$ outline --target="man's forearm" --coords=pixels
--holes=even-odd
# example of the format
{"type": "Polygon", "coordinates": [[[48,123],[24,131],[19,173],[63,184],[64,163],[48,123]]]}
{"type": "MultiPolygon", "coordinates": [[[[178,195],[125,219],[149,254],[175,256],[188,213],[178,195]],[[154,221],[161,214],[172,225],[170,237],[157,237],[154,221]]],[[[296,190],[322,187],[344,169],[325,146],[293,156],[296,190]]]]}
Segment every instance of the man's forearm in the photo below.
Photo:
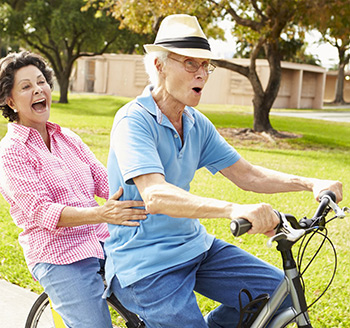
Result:
{"type": "Polygon", "coordinates": [[[257,166],[253,166],[253,170],[254,172],[251,178],[246,178],[246,185],[243,189],[255,192],[268,194],[273,193],[287,192],[302,191],[312,191],[315,183],[316,179],[308,178],[280,172],[257,166]]]}
{"type": "Polygon", "coordinates": [[[180,188],[165,182],[154,184],[143,189],[141,195],[146,205],[146,210],[152,214],[165,214],[174,217],[201,218],[213,218],[222,217],[229,218],[232,211],[233,204],[228,202],[194,195],[180,188]]]}
{"type": "Polygon", "coordinates": [[[317,179],[305,178],[272,170],[251,164],[242,158],[240,160],[231,166],[222,170],[221,173],[239,187],[244,190],[260,193],[274,193],[296,191],[312,191],[314,184],[317,179]]]}

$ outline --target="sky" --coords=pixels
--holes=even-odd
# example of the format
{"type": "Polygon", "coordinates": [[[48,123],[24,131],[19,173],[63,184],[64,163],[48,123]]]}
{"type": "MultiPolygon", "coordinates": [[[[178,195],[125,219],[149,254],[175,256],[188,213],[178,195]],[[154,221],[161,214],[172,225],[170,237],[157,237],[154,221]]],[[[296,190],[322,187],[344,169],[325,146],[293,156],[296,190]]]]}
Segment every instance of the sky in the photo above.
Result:
{"type": "MultiPolygon", "coordinates": [[[[338,61],[338,56],[337,49],[329,44],[318,44],[317,41],[320,37],[320,33],[316,31],[312,31],[306,35],[306,41],[308,44],[307,53],[314,55],[321,61],[321,64],[324,68],[329,69],[335,65],[338,61]]],[[[218,56],[225,59],[232,58],[234,51],[235,47],[235,43],[234,39],[230,33],[229,22],[224,22],[221,24],[225,31],[225,37],[228,41],[223,41],[219,40],[209,39],[209,41],[212,51],[218,56]]]]}
{"type": "Polygon", "coordinates": [[[338,57],[338,52],[336,48],[332,46],[328,43],[320,44],[318,44],[315,40],[319,39],[320,35],[320,33],[316,31],[307,34],[306,38],[306,42],[310,43],[307,49],[308,53],[312,54],[317,55],[321,62],[322,66],[328,69],[332,67],[336,64],[337,64],[339,60],[338,57]]]}

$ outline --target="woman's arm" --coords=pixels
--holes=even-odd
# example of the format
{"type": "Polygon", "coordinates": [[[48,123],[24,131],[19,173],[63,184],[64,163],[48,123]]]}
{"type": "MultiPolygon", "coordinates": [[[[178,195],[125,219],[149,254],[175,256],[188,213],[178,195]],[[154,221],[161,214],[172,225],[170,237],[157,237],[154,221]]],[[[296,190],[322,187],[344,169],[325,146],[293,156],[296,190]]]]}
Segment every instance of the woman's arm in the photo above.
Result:
{"type": "Polygon", "coordinates": [[[136,220],[143,220],[147,218],[145,209],[136,209],[135,207],[143,207],[144,203],[141,201],[120,201],[118,200],[122,194],[123,190],[120,188],[113,196],[108,199],[104,205],[94,207],[82,208],[67,206],[63,208],[57,227],[71,227],[88,224],[108,223],[113,224],[131,226],[139,226],[139,224],[136,220]]]}

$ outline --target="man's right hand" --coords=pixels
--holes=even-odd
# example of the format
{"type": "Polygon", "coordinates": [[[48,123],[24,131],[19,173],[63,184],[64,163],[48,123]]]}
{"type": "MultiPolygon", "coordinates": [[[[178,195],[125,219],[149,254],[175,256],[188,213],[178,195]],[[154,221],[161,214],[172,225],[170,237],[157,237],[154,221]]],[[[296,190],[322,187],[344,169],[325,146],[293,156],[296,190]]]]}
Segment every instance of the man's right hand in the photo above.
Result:
{"type": "Polygon", "coordinates": [[[275,231],[274,230],[279,223],[279,219],[273,209],[271,205],[264,203],[258,204],[247,204],[243,205],[239,204],[233,204],[233,209],[231,213],[231,219],[235,219],[242,218],[248,220],[252,224],[252,228],[246,233],[250,234],[256,234],[260,233],[265,235],[270,236],[274,235],[275,231]]]}

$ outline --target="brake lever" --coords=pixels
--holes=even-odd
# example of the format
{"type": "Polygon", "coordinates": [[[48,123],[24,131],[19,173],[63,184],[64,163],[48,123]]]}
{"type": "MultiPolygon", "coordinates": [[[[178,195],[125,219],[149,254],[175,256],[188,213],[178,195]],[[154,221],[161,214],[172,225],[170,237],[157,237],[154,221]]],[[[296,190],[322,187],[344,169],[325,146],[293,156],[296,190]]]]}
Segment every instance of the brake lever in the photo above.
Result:
{"type": "Polygon", "coordinates": [[[281,231],[278,233],[267,241],[267,247],[270,248],[272,247],[272,243],[279,240],[286,239],[293,242],[298,240],[302,236],[306,233],[303,229],[294,229],[290,224],[286,218],[284,213],[279,213],[281,222],[277,230],[281,231]]]}
{"type": "Polygon", "coordinates": [[[337,217],[341,219],[345,218],[346,214],[344,213],[350,213],[350,209],[347,207],[340,208],[332,199],[330,196],[326,195],[322,197],[327,197],[329,201],[329,207],[331,207],[334,212],[336,216],[337,217]]]}

